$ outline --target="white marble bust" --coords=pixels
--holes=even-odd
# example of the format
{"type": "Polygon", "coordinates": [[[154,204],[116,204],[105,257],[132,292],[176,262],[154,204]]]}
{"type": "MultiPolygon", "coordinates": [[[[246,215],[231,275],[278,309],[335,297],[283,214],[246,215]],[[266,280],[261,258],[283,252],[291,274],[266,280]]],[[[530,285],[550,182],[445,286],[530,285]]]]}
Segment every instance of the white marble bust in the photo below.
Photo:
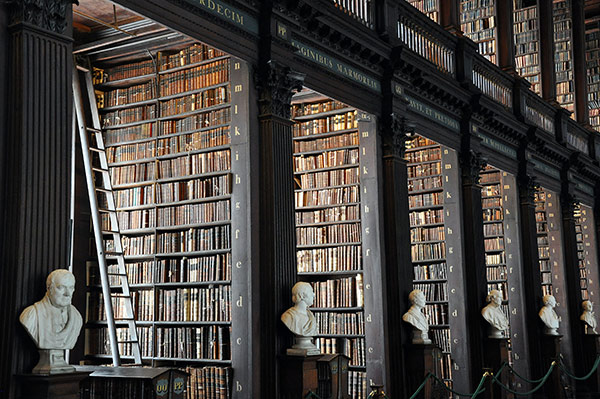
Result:
{"type": "Polygon", "coordinates": [[[425,297],[422,291],[415,289],[409,295],[409,301],[411,302],[411,306],[407,312],[402,317],[403,321],[407,322],[413,326],[413,333],[412,344],[429,344],[432,342],[428,337],[429,324],[426,317],[422,312],[422,310],[425,306],[426,302],[425,297]]]}
{"type": "Polygon", "coordinates": [[[314,293],[311,285],[305,282],[297,282],[292,289],[292,300],[295,305],[284,312],[281,317],[282,321],[286,326],[295,336],[292,348],[287,350],[287,353],[293,355],[303,355],[319,354],[320,352],[312,342],[312,337],[317,334],[317,323],[313,313],[308,309],[314,302],[314,293]]]}
{"type": "Polygon", "coordinates": [[[64,356],[64,350],[73,348],[79,335],[82,325],[82,318],[79,312],[71,303],[75,285],[75,279],[72,273],[64,269],[57,269],[49,274],[46,280],[47,292],[43,299],[28,307],[21,314],[19,320],[35,343],[40,352],[40,361],[33,370],[33,373],[50,374],[74,371],[73,367],[65,363],[64,356]]]}
{"type": "Polygon", "coordinates": [[[582,302],[583,312],[579,319],[584,322],[585,328],[585,334],[598,334],[597,330],[596,332],[597,323],[593,309],[593,305],[591,301],[587,300],[582,302]]]}
{"type": "Polygon", "coordinates": [[[545,295],[543,298],[543,302],[544,306],[539,310],[539,316],[543,323],[545,327],[544,334],[549,335],[558,335],[557,330],[559,326],[559,318],[554,309],[556,305],[556,300],[554,296],[550,295],[545,295]]]}
{"type": "Polygon", "coordinates": [[[509,322],[501,307],[503,297],[501,292],[498,290],[491,290],[486,299],[488,305],[483,308],[481,312],[482,316],[489,324],[489,332],[488,337],[496,339],[499,338],[504,338],[504,331],[508,330],[509,326],[509,322]]]}

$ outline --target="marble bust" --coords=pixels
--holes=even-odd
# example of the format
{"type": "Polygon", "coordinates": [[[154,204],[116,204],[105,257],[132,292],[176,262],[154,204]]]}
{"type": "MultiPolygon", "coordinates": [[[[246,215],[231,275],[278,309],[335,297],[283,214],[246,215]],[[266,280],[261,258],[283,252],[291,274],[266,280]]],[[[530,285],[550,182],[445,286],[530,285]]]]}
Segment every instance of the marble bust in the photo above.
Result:
{"type": "Polygon", "coordinates": [[[593,305],[591,301],[587,300],[582,302],[583,312],[579,319],[584,322],[585,330],[585,334],[599,334],[596,330],[597,324],[593,310],[593,305]]]}
{"type": "Polygon", "coordinates": [[[428,338],[429,325],[426,317],[422,312],[422,310],[425,306],[426,302],[425,297],[422,291],[415,289],[409,295],[409,301],[411,302],[411,306],[407,312],[402,316],[402,320],[413,326],[413,333],[412,344],[431,344],[432,341],[428,338]]]}
{"type": "Polygon", "coordinates": [[[503,297],[501,292],[498,290],[491,290],[486,299],[488,305],[483,308],[481,312],[482,316],[489,324],[489,332],[488,337],[493,339],[504,338],[504,331],[508,330],[509,326],[509,322],[501,307],[503,297]]]}
{"type": "Polygon", "coordinates": [[[74,368],[65,362],[64,351],[73,348],[77,340],[83,323],[81,315],[71,302],[75,286],[75,278],[72,273],[64,269],[57,269],[49,274],[46,280],[47,291],[43,299],[28,307],[21,314],[19,320],[40,351],[40,360],[33,370],[33,374],[54,374],[74,371],[74,368]]]}
{"type": "Polygon", "coordinates": [[[550,295],[545,295],[543,298],[543,302],[544,306],[539,310],[539,316],[545,326],[544,330],[544,334],[549,335],[559,335],[557,331],[559,324],[559,318],[554,309],[556,305],[556,300],[554,296],[550,295]]]}
{"type": "Polygon", "coordinates": [[[320,354],[319,350],[313,343],[311,338],[317,334],[317,323],[313,313],[308,309],[314,302],[314,294],[311,284],[304,282],[297,282],[292,289],[292,299],[294,306],[285,311],[281,316],[281,320],[285,325],[294,335],[294,345],[286,351],[290,355],[306,356],[307,355],[320,354]]]}

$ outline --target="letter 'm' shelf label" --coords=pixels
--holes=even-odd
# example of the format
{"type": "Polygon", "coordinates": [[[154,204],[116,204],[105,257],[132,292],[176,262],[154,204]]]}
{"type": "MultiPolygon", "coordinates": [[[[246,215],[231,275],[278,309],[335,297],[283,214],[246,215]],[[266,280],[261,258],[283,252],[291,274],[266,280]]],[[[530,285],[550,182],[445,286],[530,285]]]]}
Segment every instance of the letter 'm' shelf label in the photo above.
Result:
{"type": "Polygon", "coordinates": [[[239,84],[240,85],[235,85],[234,88],[234,92],[242,92],[243,90],[243,85],[239,84]]]}
{"type": "Polygon", "coordinates": [[[369,137],[369,132],[367,131],[363,131],[362,133],[362,137],[369,137]]]}

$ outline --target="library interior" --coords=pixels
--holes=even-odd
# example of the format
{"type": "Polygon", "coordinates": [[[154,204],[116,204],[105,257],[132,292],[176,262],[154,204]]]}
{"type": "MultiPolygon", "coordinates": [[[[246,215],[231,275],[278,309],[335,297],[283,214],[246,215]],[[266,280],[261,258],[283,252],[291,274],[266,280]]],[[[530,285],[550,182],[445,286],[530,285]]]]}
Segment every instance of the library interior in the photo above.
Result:
{"type": "Polygon", "coordinates": [[[0,4],[0,300],[0,398],[322,399],[511,398],[600,398],[600,335],[593,306],[600,298],[600,0],[8,0],[0,4]]]}

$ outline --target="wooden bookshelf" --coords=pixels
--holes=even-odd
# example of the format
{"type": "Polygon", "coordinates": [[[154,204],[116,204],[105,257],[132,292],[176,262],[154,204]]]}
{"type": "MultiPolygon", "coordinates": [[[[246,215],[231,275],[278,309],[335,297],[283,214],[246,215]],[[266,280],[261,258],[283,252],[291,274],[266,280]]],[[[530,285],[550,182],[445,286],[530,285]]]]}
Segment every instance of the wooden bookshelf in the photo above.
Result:
{"type": "Polygon", "coordinates": [[[440,23],[440,3],[439,5],[440,0],[406,0],[413,6],[426,15],[435,22],[440,23]]]}
{"type": "Polygon", "coordinates": [[[460,16],[461,28],[465,35],[478,44],[479,53],[489,60],[493,63],[497,64],[497,29],[496,25],[497,21],[497,17],[496,0],[460,0],[460,16]]]}
{"type": "Polygon", "coordinates": [[[513,14],[514,32],[515,54],[515,63],[518,74],[528,80],[531,84],[531,90],[538,94],[541,93],[540,51],[540,33],[537,0],[513,0],[513,14]]]}
{"type": "MultiPolygon", "coordinates": [[[[148,59],[94,69],[94,80],[103,129],[125,255],[144,363],[154,366],[177,366],[190,373],[187,398],[203,398],[209,390],[218,391],[226,397],[239,397],[240,388],[248,385],[248,372],[243,365],[248,356],[248,346],[238,344],[246,331],[248,317],[239,302],[242,297],[249,298],[246,270],[231,266],[246,258],[247,250],[238,238],[246,234],[245,199],[247,195],[247,167],[242,161],[247,158],[248,146],[245,117],[233,115],[231,107],[246,109],[248,101],[243,91],[232,91],[234,82],[242,87],[248,78],[247,65],[207,45],[197,43],[185,47],[158,52],[148,59]],[[200,390],[197,381],[209,380],[206,390],[200,390]]],[[[90,264],[87,271],[87,304],[85,361],[103,364],[110,352],[96,265],[90,264]]],[[[126,358],[132,353],[128,344],[120,344],[120,354],[126,358]]],[[[116,316],[123,312],[118,300],[112,301],[116,316]]],[[[117,328],[117,335],[126,339],[126,328],[117,328]]],[[[104,229],[111,230],[109,218],[103,218],[104,229]]],[[[107,238],[104,249],[110,251],[114,244],[107,238]]]]}
{"type": "Polygon", "coordinates": [[[588,96],[589,122],[591,126],[600,131],[600,16],[586,22],[586,34],[585,38],[586,50],[587,83],[588,87],[588,96]]]}
{"type": "Polygon", "coordinates": [[[597,254],[596,239],[592,208],[582,204],[575,206],[574,213],[575,221],[578,259],[580,282],[581,300],[592,300],[599,295],[598,286],[597,254]]]}
{"type": "Polygon", "coordinates": [[[574,81],[572,31],[572,0],[553,0],[554,48],[555,46],[554,58],[556,86],[556,98],[558,103],[563,107],[572,112],[571,117],[575,119],[574,87],[575,83],[574,81]]]}
{"type": "Polygon", "coordinates": [[[370,211],[369,193],[377,191],[371,188],[376,167],[368,162],[373,162],[360,155],[368,153],[365,145],[372,145],[374,122],[371,117],[342,103],[324,98],[306,89],[292,103],[294,167],[296,219],[297,268],[299,279],[311,283],[315,292],[314,314],[319,322],[319,333],[314,341],[323,353],[343,353],[350,357],[348,384],[351,398],[365,398],[368,394],[368,380],[382,380],[377,359],[379,350],[374,348],[373,340],[378,338],[368,336],[367,325],[378,312],[372,308],[372,275],[375,271],[371,253],[377,240],[376,225],[370,211]]]}
{"type": "Polygon", "coordinates": [[[466,341],[461,338],[461,331],[465,331],[464,296],[462,281],[460,230],[458,191],[458,160],[454,151],[422,136],[417,136],[406,143],[405,158],[407,163],[411,237],[411,255],[414,272],[413,288],[421,290],[424,294],[427,302],[424,311],[430,324],[430,339],[443,350],[440,362],[441,377],[449,387],[464,387],[468,386],[466,341]]]}

